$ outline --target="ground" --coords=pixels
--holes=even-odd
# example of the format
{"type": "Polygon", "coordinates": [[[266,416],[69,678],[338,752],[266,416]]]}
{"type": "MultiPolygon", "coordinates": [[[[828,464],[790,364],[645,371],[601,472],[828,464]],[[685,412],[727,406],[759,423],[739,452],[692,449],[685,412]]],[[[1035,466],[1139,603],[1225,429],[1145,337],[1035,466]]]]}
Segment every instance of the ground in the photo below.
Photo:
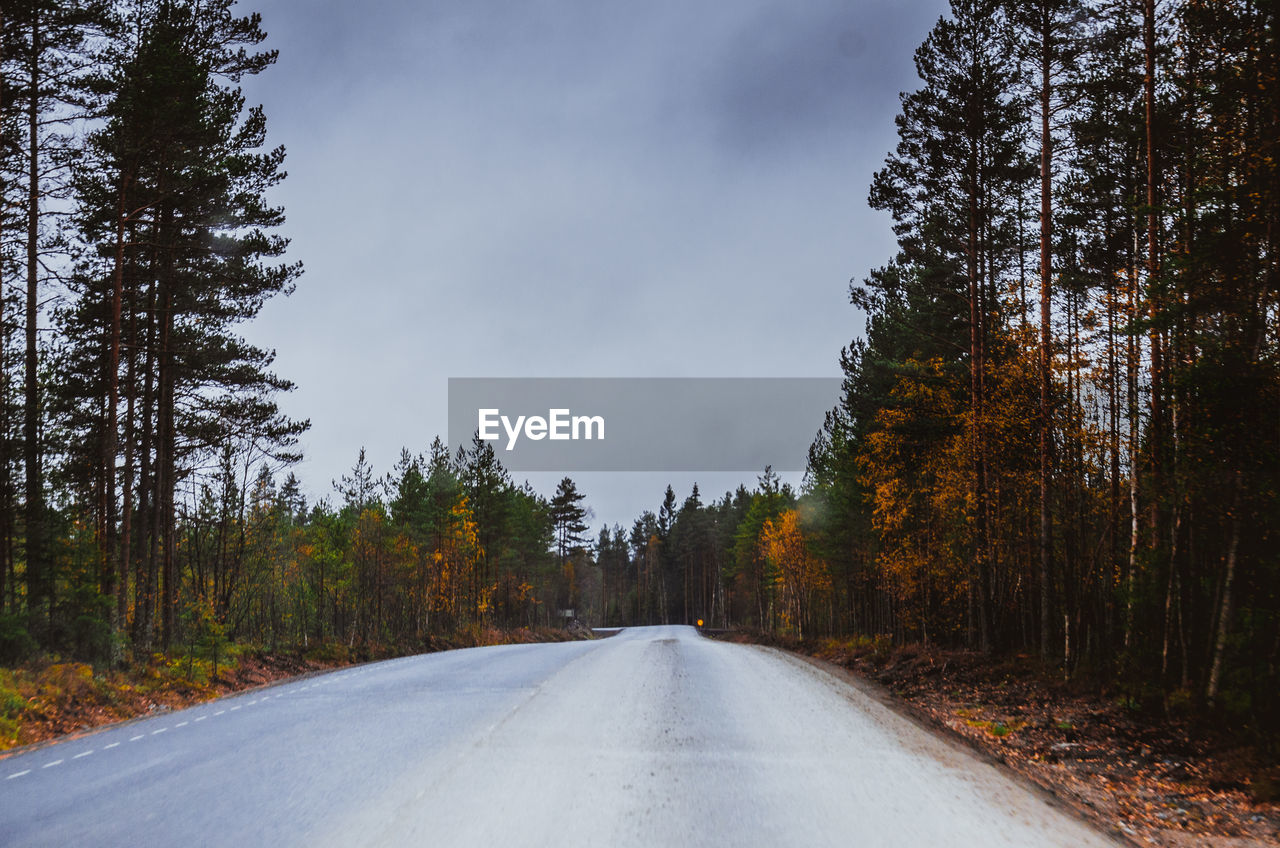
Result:
{"type": "MultiPolygon", "coordinates": [[[[996,660],[973,653],[907,648],[893,649],[866,639],[816,641],[764,640],[841,667],[880,687],[887,700],[917,719],[942,730],[1003,763],[1063,799],[1108,830],[1117,828],[1137,845],[1222,847],[1280,845],[1280,768],[1259,741],[1237,731],[1230,733],[1190,714],[1142,713],[1126,697],[1048,675],[1033,657],[1017,656],[996,660]]],[[[759,637],[739,636],[729,638],[758,641],[759,637]]]]}
{"type": "MultiPolygon", "coordinates": [[[[1221,848],[1280,844],[1280,766],[1256,740],[1218,728],[1190,714],[1144,713],[1118,694],[1065,681],[1047,673],[1033,658],[1014,656],[995,661],[977,654],[913,647],[893,649],[871,640],[767,641],[849,671],[907,714],[982,751],[1063,799],[1108,830],[1118,829],[1137,845],[1221,848]]],[[[188,706],[233,692],[354,662],[405,653],[384,648],[354,651],[339,643],[304,650],[237,649],[214,670],[208,658],[154,655],[149,662],[118,671],[46,658],[15,669],[0,669],[0,748],[35,744],[122,720],[188,706]]],[[[436,650],[480,644],[574,638],[565,631],[483,631],[431,642],[416,650],[436,650]]],[[[733,633],[725,638],[761,642],[760,637],[733,633]]]]}

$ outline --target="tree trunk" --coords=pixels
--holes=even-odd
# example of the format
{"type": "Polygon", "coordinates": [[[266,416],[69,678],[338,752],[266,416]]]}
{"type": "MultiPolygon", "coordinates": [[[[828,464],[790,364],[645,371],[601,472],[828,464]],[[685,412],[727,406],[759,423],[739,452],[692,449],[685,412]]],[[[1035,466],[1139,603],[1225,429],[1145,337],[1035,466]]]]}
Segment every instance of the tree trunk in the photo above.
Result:
{"type": "Polygon", "coordinates": [[[1039,503],[1040,511],[1039,524],[1040,592],[1041,619],[1040,638],[1041,656],[1047,658],[1051,651],[1051,572],[1050,473],[1049,463],[1051,422],[1050,394],[1051,376],[1051,257],[1052,219],[1051,194],[1052,140],[1050,126],[1051,87],[1050,70],[1050,40],[1052,36],[1049,11],[1046,7],[1042,12],[1041,43],[1041,70],[1040,105],[1041,112],[1040,261],[1041,290],[1040,295],[1040,366],[1039,503]]]}
{"type": "Polygon", "coordinates": [[[971,138],[967,179],[969,224],[968,229],[967,264],[970,322],[970,403],[972,420],[970,431],[972,490],[975,506],[976,530],[974,546],[978,585],[977,604],[980,650],[986,652],[992,649],[990,614],[990,576],[989,572],[987,518],[984,453],[982,426],[984,411],[982,384],[984,361],[982,322],[984,310],[981,300],[981,283],[978,262],[978,198],[977,155],[971,138]]]}
{"type": "Polygon", "coordinates": [[[172,335],[174,326],[174,243],[177,239],[173,209],[165,209],[161,216],[159,233],[162,261],[159,279],[160,331],[159,335],[157,385],[158,389],[154,503],[153,546],[159,545],[159,559],[156,564],[160,571],[161,585],[160,616],[162,647],[167,651],[175,638],[174,617],[177,596],[173,552],[173,495],[175,487],[174,472],[174,423],[175,383],[172,335]]]}
{"type": "Polygon", "coordinates": [[[1241,474],[1237,471],[1235,477],[1236,495],[1233,499],[1230,538],[1226,560],[1226,569],[1218,614],[1218,626],[1213,648],[1213,657],[1206,692],[1207,699],[1210,704],[1214,704],[1218,695],[1222,662],[1229,630],[1232,600],[1232,593],[1240,534],[1240,496],[1241,474]]]}
{"type": "MultiPolygon", "coordinates": [[[[1138,553],[1140,541],[1140,512],[1138,471],[1140,443],[1139,437],[1140,411],[1138,376],[1141,342],[1137,333],[1128,333],[1126,371],[1126,397],[1128,428],[1127,451],[1129,462],[1129,478],[1130,534],[1126,583],[1126,597],[1124,645],[1127,651],[1132,645],[1134,621],[1134,600],[1137,584],[1138,553]]],[[[1128,298],[1129,326],[1135,326],[1138,314],[1138,280],[1136,262],[1139,252],[1138,242],[1139,234],[1135,224],[1130,268],[1128,298]]]]}
{"type": "MultiPolygon", "coordinates": [[[[103,490],[102,519],[105,530],[102,555],[102,593],[111,603],[111,616],[110,627],[112,634],[118,633],[122,622],[117,601],[117,592],[124,593],[117,578],[123,566],[117,560],[117,530],[115,513],[116,493],[116,464],[118,449],[118,421],[119,373],[125,237],[125,210],[129,181],[124,177],[118,195],[114,265],[112,277],[110,340],[107,369],[108,397],[106,423],[103,439],[102,471],[104,483],[103,490]]],[[[112,656],[113,663],[120,658],[112,656]]]]}
{"type": "Polygon", "coordinates": [[[142,521],[149,525],[142,529],[140,542],[145,544],[145,551],[140,553],[140,565],[137,583],[137,611],[135,615],[139,640],[145,653],[150,651],[154,636],[155,605],[157,584],[156,560],[157,548],[155,484],[156,452],[155,396],[156,336],[155,318],[156,312],[156,284],[153,279],[148,287],[146,315],[147,319],[145,373],[143,392],[142,427],[140,446],[139,511],[142,521]]]}
{"type": "Polygon", "coordinates": [[[34,633],[43,633],[46,627],[39,619],[41,611],[51,612],[52,590],[44,548],[44,506],[40,443],[37,334],[38,296],[38,247],[40,211],[39,160],[40,23],[38,5],[33,4],[31,14],[31,51],[29,63],[28,150],[27,266],[26,273],[24,437],[26,515],[25,538],[29,612],[34,633]]]}
{"type": "MultiPolygon", "coordinates": [[[[0,615],[5,611],[7,581],[11,574],[12,563],[10,555],[14,528],[13,514],[16,504],[11,495],[10,462],[10,429],[8,396],[9,332],[10,321],[4,302],[0,298],[0,447],[0,524],[0,615]]],[[[0,115],[8,115],[8,103],[5,96],[8,90],[8,81],[0,65],[0,115]]],[[[4,9],[0,7],[0,32],[6,31],[4,9]]],[[[5,197],[7,186],[0,181],[0,198],[5,197]]],[[[3,244],[3,233],[0,229],[0,244],[3,244]]],[[[5,223],[0,216],[0,228],[5,223]]]]}
{"type": "Polygon", "coordinates": [[[121,491],[121,530],[119,556],[120,584],[117,596],[117,618],[123,628],[127,612],[127,592],[130,568],[133,561],[133,536],[132,532],[135,446],[135,409],[136,349],[138,345],[136,308],[131,308],[130,333],[130,348],[127,358],[125,383],[127,395],[124,441],[124,474],[121,491]]]}
{"type": "Polygon", "coordinates": [[[1163,436],[1163,345],[1158,325],[1160,296],[1158,282],[1160,266],[1158,230],[1159,220],[1156,207],[1158,174],[1155,143],[1155,106],[1154,95],[1155,73],[1155,0],[1143,0],[1145,144],[1146,148],[1147,264],[1147,293],[1149,317],[1152,323],[1149,334],[1151,363],[1151,413],[1150,432],[1152,492],[1150,524],[1153,551],[1160,547],[1160,499],[1158,495],[1161,491],[1163,436]]]}

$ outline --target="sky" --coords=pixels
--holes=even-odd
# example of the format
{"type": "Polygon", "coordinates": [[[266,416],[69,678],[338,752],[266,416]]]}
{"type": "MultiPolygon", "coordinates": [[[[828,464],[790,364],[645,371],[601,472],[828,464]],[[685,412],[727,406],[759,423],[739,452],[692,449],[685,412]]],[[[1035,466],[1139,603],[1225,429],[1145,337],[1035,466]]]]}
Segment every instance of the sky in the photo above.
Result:
{"type": "MultiPolygon", "coordinates": [[[[650,0],[642,3],[607,0],[371,0],[365,3],[246,0],[239,12],[260,11],[278,64],[242,83],[248,103],[266,107],[269,143],[286,146],[288,177],[269,198],[286,209],[290,259],[306,267],[293,295],[270,302],[244,332],[249,340],[277,351],[276,370],[298,386],[279,401],[287,415],[311,420],[297,472],[312,500],[332,493],[330,482],[352,467],[362,446],[378,472],[388,472],[404,446],[417,453],[446,432],[449,377],[839,377],[839,350],[862,332],[862,317],[848,302],[847,286],[895,253],[889,218],[866,207],[867,184],[894,144],[899,92],[917,87],[912,56],[945,4],[896,0],[650,0]]],[[[682,501],[696,480],[706,502],[755,474],[574,473],[598,523],[629,525],[642,509],[657,509],[668,482],[682,501]]],[[[518,474],[549,496],[561,474],[518,474]]]]}

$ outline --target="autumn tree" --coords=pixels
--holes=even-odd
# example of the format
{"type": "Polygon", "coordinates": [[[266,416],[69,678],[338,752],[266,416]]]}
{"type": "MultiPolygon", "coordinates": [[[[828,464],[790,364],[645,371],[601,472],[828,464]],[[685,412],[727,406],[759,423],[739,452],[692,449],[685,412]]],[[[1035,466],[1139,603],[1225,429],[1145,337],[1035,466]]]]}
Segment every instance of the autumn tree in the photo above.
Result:
{"type": "Polygon", "coordinates": [[[775,519],[767,519],[761,530],[760,542],[766,556],[774,567],[781,585],[784,628],[793,628],[798,636],[803,638],[807,626],[812,634],[816,612],[815,608],[830,591],[830,577],[826,563],[811,552],[802,530],[799,510],[787,509],[775,519]]]}

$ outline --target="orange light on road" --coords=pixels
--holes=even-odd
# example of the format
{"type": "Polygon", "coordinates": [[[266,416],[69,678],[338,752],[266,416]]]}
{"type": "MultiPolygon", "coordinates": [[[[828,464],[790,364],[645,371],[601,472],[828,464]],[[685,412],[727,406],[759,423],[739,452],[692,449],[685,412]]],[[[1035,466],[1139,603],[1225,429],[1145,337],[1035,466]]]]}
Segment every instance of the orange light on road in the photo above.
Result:
{"type": "Polygon", "coordinates": [[[698,618],[697,622],[697,626],[699,627],[703,626],[703,620],[698,618]]]}

